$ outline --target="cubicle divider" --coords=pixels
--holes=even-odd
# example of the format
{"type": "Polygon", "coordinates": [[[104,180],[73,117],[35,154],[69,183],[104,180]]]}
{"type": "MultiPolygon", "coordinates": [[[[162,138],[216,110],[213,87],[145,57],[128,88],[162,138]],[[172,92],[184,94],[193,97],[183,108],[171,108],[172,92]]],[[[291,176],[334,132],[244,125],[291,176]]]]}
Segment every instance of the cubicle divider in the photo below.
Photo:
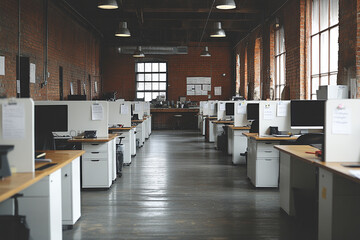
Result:
{"type": "Polygon", "coordinates": [[[32,99],[0,99],[1,116],[0,139],[0,145],[14,145],[14,149],[8,153],[8,159],[12,172],[34,172],[34,166],[35,141],[34,136],[34,103],[32,99]]]}
{"type": "Polygon", "coordinates": [[[359,122],[360,114],[360,99],[340,99],[336,100],[326,100],[324,134],[325,132],[324,147],[324,160],[327,162],[360,162],[360,146],[359,142],[360,136],[360,126],[359,122]]]}
{"type": "MultiPolygon", "coordinates": [[[[247,120],[247,116],[246,107],[248,102],[246,101],[236,101],[234,105],[234,126],[236,127],[240,127],[247,126],[251,123],[247,120]]],[[[251,101],[250,102],[251,104],[251,101]]]]}
{"type": "Polygon", "coordinates": [[[267,136],[270,134],[269,129],[270,126],[278,127],[278,131],[291,131],[290,120],[290,101],[259,101],[259,136],[267,136]]]}
{"type": "Polygon", "coordinates": [[[71,136],[76,136],[88,130],[97,130],[97,137],[102,138],[108,138],[109,107],[109,103],[105,101],[35,101],[35,105],[68,105],[68,132],[62,132],[58,134],[67,134],[71,136]]]}
{"type": "Polygon", "coordinates": [[[144,102],[138,101],[134,101],[136,102],[132,102],[133,112],[133,114],[138,114],[138,119],[141,120],[143,119],[144,115],[144,102]]]}
{"type": "Polygon", "coordinates": [[[109,125],[110,127],[115,125],[122,124],[124,128],[125,127],[131,127],[131,104],[130,102],[122,101],[116,101],[114,102],[109,102],[109,125]]]}

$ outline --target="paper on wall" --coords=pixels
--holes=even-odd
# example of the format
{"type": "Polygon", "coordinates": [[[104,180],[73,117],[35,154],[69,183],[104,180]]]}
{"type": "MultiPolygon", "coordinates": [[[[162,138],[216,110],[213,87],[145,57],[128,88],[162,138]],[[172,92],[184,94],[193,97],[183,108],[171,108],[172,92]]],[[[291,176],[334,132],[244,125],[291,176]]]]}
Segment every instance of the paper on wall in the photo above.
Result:
{"type": "Polygon", "coordinates": [[[2,127],[3,139],[21,139],[25,138],[25,110],[23,104],[15,103],[11,103],[7,104],[6,102],[6,104],[2,104],[2,127]]]}
{"type": "Polygon", "coordinates": [[[332,133],[335,134],[342,134],[347,135],[351,134],[351,112],[350,110],[343,107],[341,108],[340,109],[339,107],[334,110],[333,114],[332,129],[332,133]]]}
{"type": "Polygon", "coordinates": [[[125,115],[129,113],[128,106],[125,104],[121,104],[120,107],[120,114],[125,115]]]}
{"type": "Polygon", "coordinates": [[[202,95],[206,96],[208,92],[203,90],[201,91],[201,95],[202,95]]]}
{"type": "Polygon", "coordinates": [[[243,102],[238,102],[237,113],[238,114],[242,114],[242,115],[246,114],[246,104],[243,102]]]}
{"type": "Polygon", "coordinates": [[[287,111],[289,102],[284,102],[280,101],[279,103],[278,101],[277,108],[277,115],[278,117],[282,117],[287,116],[287,111]]]}
{"type": "Polygon", "coordinates": [[[219,95],[217,96],[222,95],[221,91],[222,91],[221,87],[214,87],[214,95],[219,95]]]}
{"type": "Polygon", "coordinates": [[[36,81],[36,65],[32,63],[30,63],[30,83],[35,83],[36,81]]]}
{"type": "Polygon", "coordinates": [[[191,90],[188,90],[187,93],[187,95],[195,95],[195,91],[191,90]]]}
{"type": "Polygon", "coordinates": [[[93,121],[98,120],[103,120],[104,114],[103,110],[103,106],[101,104],[95,103],[96,104],[92,104],[91,109],[92,107],[92,119],[93,121]]]}
{"type": "Polygon", "coordinates": [[[195,86],[193,85],[187,85],[187,91],[191,91],[195,90],[195,86]]]}
{"type": "Polygon", "coordinates": [[[263,119],[268,120],[274,119],[274,114],[275,116],[273,109],[270,104],[266,104],[264,105],[264,109],[263,113],[264,113],[263,119]]]}
{"type": "Polygon", "coordinates": [[[211,85],[202,85],[202,90],[205,91],[211,91],[211,85]]]}
{"type": "Polygon", "coordinates": [[[5,57],[4,56],[0,56],[0,75],[5,75],[5,57]]]}
{"type": "Polygon", "coordinates": [[[226,110],[225,103],[224,102],[220,102],[219,105],[219,110],[221,111],[225,111],[226,110]]]}

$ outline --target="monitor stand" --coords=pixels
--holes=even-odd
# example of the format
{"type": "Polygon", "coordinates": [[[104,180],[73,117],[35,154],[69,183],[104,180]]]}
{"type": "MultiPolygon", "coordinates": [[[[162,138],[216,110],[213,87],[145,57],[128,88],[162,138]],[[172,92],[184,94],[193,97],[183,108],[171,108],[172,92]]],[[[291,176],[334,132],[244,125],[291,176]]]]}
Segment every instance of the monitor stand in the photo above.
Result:
{"type": "Polygon", "coordinates": [[[7,155],[8,152],[14,149],[14,145],[0,145],[0,179],[5,178],[3,177],[11,176],[11,172],[8,160],[7,155]]]}

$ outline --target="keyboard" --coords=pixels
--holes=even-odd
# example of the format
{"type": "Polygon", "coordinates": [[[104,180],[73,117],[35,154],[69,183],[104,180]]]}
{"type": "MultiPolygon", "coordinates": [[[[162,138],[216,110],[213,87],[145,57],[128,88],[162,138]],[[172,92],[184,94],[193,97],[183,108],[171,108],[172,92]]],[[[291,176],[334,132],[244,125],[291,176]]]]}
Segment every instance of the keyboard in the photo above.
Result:
{"type": "Polygon", "coordinates": [[[57,164],[58,163],[51,163],[44,165],[35,169],[37,171],[43,170],[53,166],[57,164]]]}
{"type": "Polygon", "coordinates": [[[71,139],[71,136],[69,135],[61,135],[63,136],[60,135],[58,136],[54,136],[54,139],[71,139]]]}

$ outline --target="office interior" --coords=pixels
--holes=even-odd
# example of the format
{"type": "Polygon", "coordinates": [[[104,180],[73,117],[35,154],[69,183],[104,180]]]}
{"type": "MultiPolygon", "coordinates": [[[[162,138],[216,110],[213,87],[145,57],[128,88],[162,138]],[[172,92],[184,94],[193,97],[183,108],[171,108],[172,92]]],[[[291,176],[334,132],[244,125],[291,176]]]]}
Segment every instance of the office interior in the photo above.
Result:
{"type": "Polygon", "coordinates": [[[187,1],[71,0],[1,0],[0,5],[0,102],[1,109],[0,150],[0,239],[124,239],[359,239],[360,166],[359,126],[360,106],[360,17],[360,0],[217,0],[187,1]]]}

